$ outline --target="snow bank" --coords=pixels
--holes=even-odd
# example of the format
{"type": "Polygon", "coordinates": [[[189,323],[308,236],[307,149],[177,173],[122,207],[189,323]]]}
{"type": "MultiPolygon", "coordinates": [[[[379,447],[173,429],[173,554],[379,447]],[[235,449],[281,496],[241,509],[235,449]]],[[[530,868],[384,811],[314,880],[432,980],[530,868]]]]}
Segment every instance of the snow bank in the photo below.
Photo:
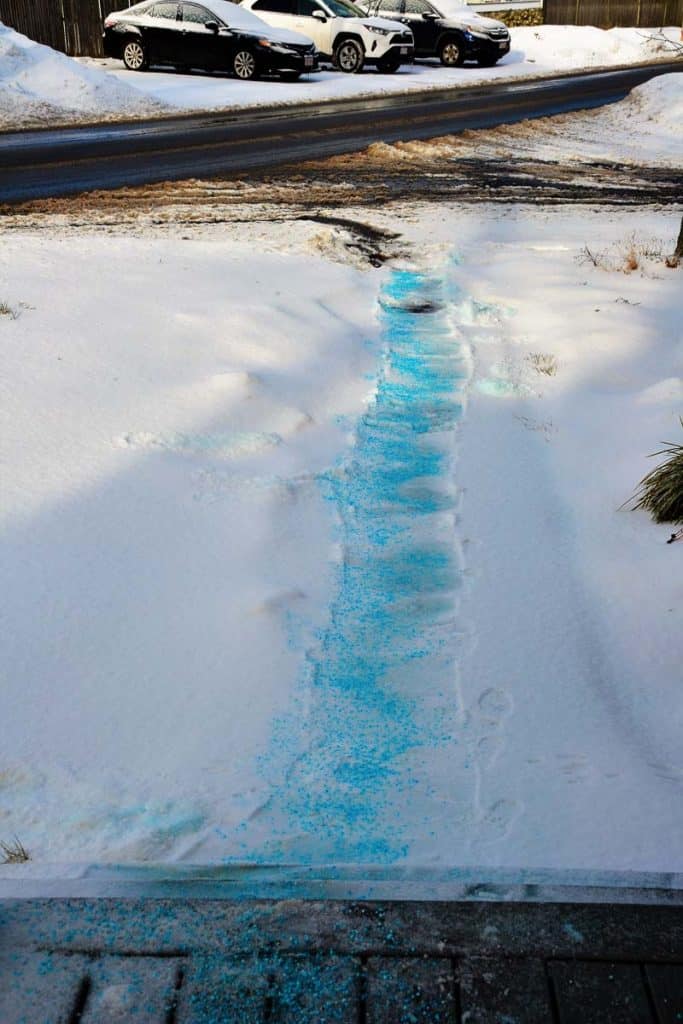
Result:
{"type": "Polygon", "coordinates": [[[46,46],[37,43],[0,23],[0,127],[10,127],[30,123],[58,122],[129,115],[149,115],[160,111],[161,105],[158,100],[141,95],[126,84],[94,67],[86,66],[46,46]]]}
{"type": "Polygon", "coordinates": [[[655,78],[634,89],[629,95],[615,110],[631,127],[635,131],[650,133],[656,131],[677,140],[679,147],[683,146],[681,127],[683,123],[683,74],[670,74],[655,78]]]}
{"type": "Polygon", "coordinates": [[[655,78],[634,89],[621,101],[592,111],[539,121],[526,123],[539,158],[554,159],[609,160],[652,166],[680,166],[683,162],[683,134],[680,129],[683,118],[683,74],[673,73],[655,78]]]}
{"type": "Polygon", "coordinates": [[[512,46],[511,60],[522,55],[525,61],[537,64],[541,68],[556,71],[635,63],[665,57],[672,54],[672,45],[680,36],[680,29],[668,28],[662,31],[651,29],[623,28],[604,30],[590,26],[545,25],[533,27],[519,27],[511,30],[512,46]]]}

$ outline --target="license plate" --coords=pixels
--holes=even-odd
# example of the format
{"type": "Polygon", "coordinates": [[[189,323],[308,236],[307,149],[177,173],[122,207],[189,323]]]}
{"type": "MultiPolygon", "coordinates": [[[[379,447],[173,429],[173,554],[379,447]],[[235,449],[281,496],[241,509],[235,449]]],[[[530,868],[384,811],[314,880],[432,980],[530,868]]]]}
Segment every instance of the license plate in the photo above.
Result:
{"type": "Polygon", "coordinates": [[[305,56],[304,61],[304,66],[307,67],[313,67],[314,63],[314,60],[312,56],[305,56]]]}
{"type": "Polygon", "coordinates": [[[504,49],[507,47],[507,43],[503,42],[501,42],[498,44],[500,49],[504,49]]]}
{"type": "Polygon", "coordinates": [[[404,46],[400,47],[400,54],[403,55],[407,55],[408,53],[408,47],[404,46]]]}

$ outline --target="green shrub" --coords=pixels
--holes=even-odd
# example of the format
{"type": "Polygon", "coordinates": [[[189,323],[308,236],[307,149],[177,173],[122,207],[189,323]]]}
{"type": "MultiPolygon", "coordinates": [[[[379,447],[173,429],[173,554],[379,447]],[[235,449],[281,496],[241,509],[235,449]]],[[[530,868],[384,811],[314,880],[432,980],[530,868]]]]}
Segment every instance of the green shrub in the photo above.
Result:
{"type": "MultiPolygon", "coordinates": [[[[646,509],[657,523],[670,522],[674,523],[683,522],[683,445],[672,442],[663,442],[667,446],[650,457],[666,455],[667,459],[644,477],[638,486],[635,496],[634,510],[646,509]]],[[[683,427],[683,418],[680,423],[683,427]]]]}

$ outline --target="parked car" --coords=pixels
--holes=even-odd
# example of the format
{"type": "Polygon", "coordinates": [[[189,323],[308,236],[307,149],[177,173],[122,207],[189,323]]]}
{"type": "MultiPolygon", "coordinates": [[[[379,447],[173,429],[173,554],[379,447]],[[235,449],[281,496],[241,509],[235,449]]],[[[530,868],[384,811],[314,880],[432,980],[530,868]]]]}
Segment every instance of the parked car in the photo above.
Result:
{"type": "Polygon", "coordinates": [[[454,5],[445,0],[436,0],[436,4],[426,0],[360,0],[362,6],[369,14],[378,14],[400,21],[411,29],[414,37],[416,57],[438,57],[445,66],[458,66],[469,60],[475,61],[484,66],[492,66],[510,50],[510,32],[503,23],[488,17],[484,17],[469,9],[454,5]]]}
{"type": "Polygon", "coordinates": [[[241,80],[253,79],[264,73],[274,72],[291,79],[298,78],[301,73],[318,70],[318,55],[312,39],[283,28],[274,28],[250,12],[226,0],[203,0],[199,3],[170,0],[146,0],[127,9],[111,13],[105,18],[104,49],[107,56],[122,59],[127,69],[141,71],[154,64],[232,71],[241,80]]]}
{"type": "Polygon", "coordinates": [[[313,39],[322,58],[332,62],[337,69],[349,73],[360,72],[365,64],[374,64],[380,72],[393,73],[404,63],[412,62],[413,56],[413,38],[409,28],[395,21],[366,15],[363,11],[348,0],[242,0],[241,6],[255,13],[276,28],[290,28],[303,32],[313,39]]]}

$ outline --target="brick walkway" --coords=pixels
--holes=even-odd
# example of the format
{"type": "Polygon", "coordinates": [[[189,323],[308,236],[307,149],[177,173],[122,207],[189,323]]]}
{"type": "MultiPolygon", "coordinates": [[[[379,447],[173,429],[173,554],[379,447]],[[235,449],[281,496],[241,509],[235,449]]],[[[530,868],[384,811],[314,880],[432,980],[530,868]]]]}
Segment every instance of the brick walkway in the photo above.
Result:
{"type": "Polygon", "coordinates": [[[0,901],[0,1024],[110,1024],[127,1021],[148,1024],[280,1024],[494,1024],[672,1024],[683,1021],[683,910],[677,905],[559,903],[274,901],[177,899],[65,899],[0,901]]]}

